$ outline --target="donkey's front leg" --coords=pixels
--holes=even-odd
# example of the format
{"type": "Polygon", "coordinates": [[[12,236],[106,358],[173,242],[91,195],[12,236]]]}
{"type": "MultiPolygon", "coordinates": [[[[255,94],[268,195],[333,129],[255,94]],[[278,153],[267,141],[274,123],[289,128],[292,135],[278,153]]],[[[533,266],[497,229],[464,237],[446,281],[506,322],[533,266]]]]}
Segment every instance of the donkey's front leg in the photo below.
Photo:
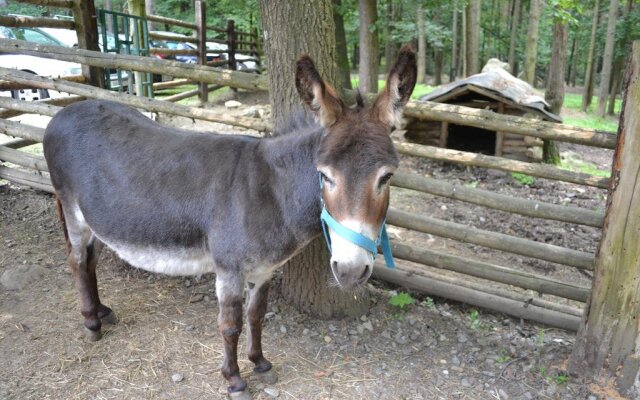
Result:
{"type": "Polygon", "coordinates": [[[247,313],[247,317],[249,330],[248,339],[248,357],[255,365],[254,371],[261,380],[266,383],[272,384],[277,381],[277,377],[272,370],[272,364],[263,355],[261,342],[263,318],[266,312],[269,288],[270,284],[268,280],[257,284],[248,283],[249,291],[247,313]]]}
{"type": "Polygon", "coordinates": [[[223,376],[229,383],[228,391],[230,395],[241,395],[245,391],[247,384],[240,376],[239,367],[237,361],[237,350],[238,340],[242,329],[243,317],[243,300],[244,278],[240,273],[230,273],[218,273],[216,277],[216,293],[219,305],[218,327],[224,341],[224,360],[221,371],[223,376]]]}

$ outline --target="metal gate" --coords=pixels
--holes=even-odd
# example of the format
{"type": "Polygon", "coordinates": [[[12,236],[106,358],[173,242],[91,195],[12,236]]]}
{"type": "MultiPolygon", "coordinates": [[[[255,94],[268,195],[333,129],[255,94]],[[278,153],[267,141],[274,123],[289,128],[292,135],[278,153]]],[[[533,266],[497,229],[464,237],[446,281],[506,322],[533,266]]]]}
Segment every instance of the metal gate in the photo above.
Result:
{"type": "MultiPolygon", "coordinates": [[[[100,25],[101,48],[104,53],[124,54],[142,56],[149,56],[149,38],[146,18],[107,10],[99,9],[98,14],[100,25]]],[[[141,96],[153,97],[153,74],[146,72],[134,72],[130,70],[114,69],[105,69],[105,81],[107,89],[116,90],[122,92],[136,93],[141,96]]]]}

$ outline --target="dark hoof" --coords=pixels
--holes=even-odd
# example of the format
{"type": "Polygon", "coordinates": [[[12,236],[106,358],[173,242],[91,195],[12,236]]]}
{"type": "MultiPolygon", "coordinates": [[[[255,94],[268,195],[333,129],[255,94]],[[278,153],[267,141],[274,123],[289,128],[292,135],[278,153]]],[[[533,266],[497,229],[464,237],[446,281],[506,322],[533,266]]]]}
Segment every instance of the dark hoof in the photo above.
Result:
{"type": "Polygon", "coordinates": [[[270,370],[266,372],[254,372],[254,374],[258,380],[263,383],[272,385],[278,382],[278,377],[276,373],[272,370],[270,370]]]}
{"type": "Polygon", "coordinates": [[[102,335],[101,331],[99,330],[95,331],[89,329],[85,327],[84,330],[85,334],[85,338],[90,342],[95,342],[101,339],[102,335]]]}
{"type": "Polygon", "coordinates": [[[229,393],[229,398],[232,400],[251,400],[252,398],[248,390],[247,391],[246,389],[242,391],[232,392],[229,393]]]}
{"type": "Polygon", "coordinates": [[[106,324],[111,324],[113,325],[118,323],[118,319],[113,311],[112,311],[105,315],[100,317],[101,323],[106,324]]]}

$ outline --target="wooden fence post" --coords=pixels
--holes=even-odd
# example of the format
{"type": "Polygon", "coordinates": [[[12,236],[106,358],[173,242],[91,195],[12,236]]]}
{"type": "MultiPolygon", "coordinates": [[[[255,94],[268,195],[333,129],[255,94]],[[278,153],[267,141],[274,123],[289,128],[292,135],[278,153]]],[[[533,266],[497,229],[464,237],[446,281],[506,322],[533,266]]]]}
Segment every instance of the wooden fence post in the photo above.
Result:
{"type": "MultiPolygon", "coordinates": [[[[206,5],[204,1],[200,0],[195,0],[195,20],[197,27],[196,31],[198,42],[198,64],[207,66],[206,32],[206,5]]],[[[206,103],[208,100],[208,85],[204,82],[199,82],[198,87],[199,98],[202,104],[206,103]]]]}
{"type": "Polygon", "coordinates": [[[640,392],[640,174],[640,113],[640,41],[634,41],[626,83],[626,97],[621,115],[606,213],[601,242],[597,254],[593,290],[585,312],[569,362],[570,372],[594,379],[604,387],[613,382],[622,395],[629,398],[639,398],[640,392]]]}
{"type": "MultiPolygon", "coordinates": [[[[98,44],[97,17],[94,0],[75,0],[73,3],[73,15],[78,42],[78,47],[87,50],[100,51],[98,44]]],[[[82,65],[82,72],[87,82],[93,86],[105,88],[104,73],[102,68],[82,65]]]]}
{"type": "Polygon", "coordinates": [[[234,20],[227,20],[227,37],[228,53],[228,57],[229,69],[236,70],[237,68],[235,56],[236,48],[236,34],[234,24],[234,20]]]}
{"type": "Polygon", "coordinates": [[[254,34],[252,41],[251,52],[252,50],[251,55],[255,57],[256,59],[256,65],[259,72],[260,70],[261,65],[260,58],[260,37],[257,28],[254,28],[250,31],[254,34]]]}

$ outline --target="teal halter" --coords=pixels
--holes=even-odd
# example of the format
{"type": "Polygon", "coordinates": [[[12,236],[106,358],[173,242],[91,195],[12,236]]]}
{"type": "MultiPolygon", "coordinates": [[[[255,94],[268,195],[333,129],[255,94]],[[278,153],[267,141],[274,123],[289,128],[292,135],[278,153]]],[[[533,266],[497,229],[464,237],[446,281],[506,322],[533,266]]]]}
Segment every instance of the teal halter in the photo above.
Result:
{"type": "MultiPolygon", "coordinates": [[[[321,199],[322,211],[320,217],[324,236],[330,252],[332,252],[331,241],[328,231],[328,227],[335,233],[352,243],[364,249],[373,254],[374,261],[378,253],[378,246],[381,246],[385,261],[388,268],[395,268],[395,265],[386,229],[386,218],[383,222],[379,233],[375,241],[346,227],[333,218],[327,210],[321,192],[321,199]]],[[[320,175],[320,187],[322,192],[324,182],[320,175]]]]}

